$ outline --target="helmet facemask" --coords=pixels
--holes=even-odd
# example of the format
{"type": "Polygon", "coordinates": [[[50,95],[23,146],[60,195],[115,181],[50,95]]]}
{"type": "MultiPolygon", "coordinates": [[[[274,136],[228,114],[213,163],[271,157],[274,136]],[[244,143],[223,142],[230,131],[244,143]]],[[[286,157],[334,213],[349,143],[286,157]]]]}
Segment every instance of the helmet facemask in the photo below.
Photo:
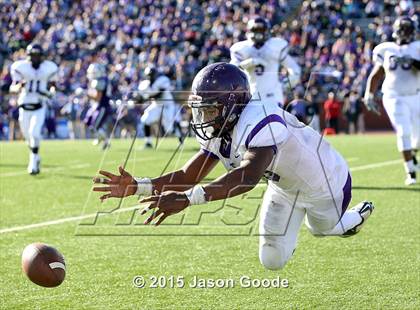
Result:
{"type": "Polygon", "coordinates": [[[191,122],[192,129],[198,137],[204,140],[221,137],[232,129],[239,117],[235,110],[238,110],[235,108],[228,110],[228,107],[218,102],[216,98],[211,100],[203,101],[203,97],[196,95],[190,95],[188,102],[191,109],[193,118],[191,122]]]}
{"type": "Polygon", "coordinates": [[[248,26],[247,38],[251,40],[254,43],[255,47],[259,48],[263,46],[265,42],[269,39],[270,35],[269,27],[265,21],[256,19],[258,20],[251,20],[248,26]]]}
{"type": "Polygon", "coordinates": [[[31,53],[29,56],[30,61],[34,69],[38,69],[40,66],[43,60],[42,58],[42,54],[40,53],[31,53]]]}

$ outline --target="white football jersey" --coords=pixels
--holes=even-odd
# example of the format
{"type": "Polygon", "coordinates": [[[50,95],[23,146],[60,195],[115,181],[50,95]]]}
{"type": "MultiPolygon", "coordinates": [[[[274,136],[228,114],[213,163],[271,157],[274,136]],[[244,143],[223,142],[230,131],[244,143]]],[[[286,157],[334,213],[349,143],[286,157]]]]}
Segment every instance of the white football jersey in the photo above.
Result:
{"type": "Polygon", "coordinates": [[[157,100],[153,100],[159,103],[168,104],[174,104],[174,99],[172,93],[171,94],[172,88],[171,82],[168,77],[164,75],[159,75],[156,79],[151,85],[150,80],[144,80],[139,83],[138,89],[141,93],[144,98],[147,99],[151,96],[155,95],[160,91],[162,91],[162,95],[157,100]]]}
{"type": "Polygon", "coordinates": [[[247,71],[246,72],[249,78],[251,90],[254,101],[263,100],[270,97],[283,98],[282,84],[279,77],[280,68],[280,64],[285,60],[288,55],[288,45],[287,41],[281,38],[269,38],[261,48],[257,49],[251,40],[240,41],[232,45],[230,49],[231,55],[231,63],[238,66],[243,61],[250,58],[261,58],[266,62],[266,66],[258,65],[247,71]]]}
{"type": "Polygon", "coordinates": [[[413,65],[409,62],[401,64],[395,61],[395,57],[400,57],[407,56],[413,59],[420,60],[420,41],[414,41],[409,44],[403,45],[399,45],[394,42],[385,42],[376,46],[373,51],[373,62],[382,65],[385,71],[385,79],[382,86],[382,92],[385,94],[389,94],[402,96],[415,95],[420,89],[420,70],[413,70],[413,65]]]}
{"type": "Polygon", "coordinates": [[[341,190],[346,182],[349,171],[346,163],[342,156],[336,151],[329,144],[318,132],[298,121],[296,117],[274,105],[263,105],[255,103],[250,103],[245,108],[231,134],[231,144],[222,143],[222,139],[216,138],[206,141],[196,137],[202,149],[211,156],[219,158],[228,171],[239,166],[243,156],[247,149],[251,148],[271,146],[275,153],[273,160],[267,169],[265,176],[283,191],[294,193],[299,192],[302,197],[310,199],[315,198],[330,197],[330,190],[341,190]]]}
{"type": "Polygon", "coordinates": [[[49,99],[38,92],[48,92],[48,83],[51,82],[56,81],[57,77],[58,67],[54,62],[47,60],[43,61],[38,69],[34,68],[29,60],[20,60],[13,63],[11,67],[11,75],[14,82],[25,82],[25,87],[21,91],[18,98],[18,104],[32,104],[41,103],[49,99]]]}

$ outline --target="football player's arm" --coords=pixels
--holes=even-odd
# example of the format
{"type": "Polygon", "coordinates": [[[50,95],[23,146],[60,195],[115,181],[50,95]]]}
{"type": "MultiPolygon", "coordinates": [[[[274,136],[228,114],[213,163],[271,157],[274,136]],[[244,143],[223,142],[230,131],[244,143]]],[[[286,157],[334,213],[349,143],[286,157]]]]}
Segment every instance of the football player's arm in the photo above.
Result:
{"type": "Polygon", "coordinates": [[[379,64],[375,64],[375,65],[372,70],[367,79],[366,91],[365,95],[370,94],[374,95],[376,93],[380,86],[385,76],[385,72],[383,66],[379,64]]]}
{"type": "Polygon", "coordinates": [[[93,188],[93,191],[102,192],[106,193],[99,199],[104,200],[113,197],[121,198],[137,194],[151,195],[156,192],[172,190],[182,191],[187,190],[202,181],[217,164],[218,159],[201,150],[193,156],[181,169],[174,171],[153,179],[142,178],[135,178],[121,167],[119,167],[119,176],[110,172],[102,170],[98,172],[103,176],[94,178],[93,181],[96,184],[104,184],[107,186],[98,186],[93,188]]]}
{"type": "Polygon", "coordinates": [[[11,71],[12,83],[9,89],[10,93],[19,93],[24,86],[25,88],[25,84],[26,84],[22,74],[12,66],[11,71]]]}
{"type": "Polygon", "coordinates": [[[286,67],[288,73],[288,77],[290,84],[290,85],[293,89],[299,82],[300,81],[301,69],[297,62],[289,55],[286,55],[284,59],[281,63],[282,65],[286,67]]]}
{"type": "Polygon", "coordinates": [[[367,79],[366,88],[364,96],[364,102],[368,110],[373,112],[379,115],[380,113],[377,105],[374,100],[374,95],[379,88],[385,76],[385,72],[383,67],[381,64],[377,63],[378,64],[375,64],[370,74],[367,79]]]}
{"type": "Polygon", "coordinates": [[[245,55],[234,48],[232,48],[230,53],[231,57],[231,59],[230,63],[235,65],[239,67],[244,70],[249,70],[256,66],[257,65],[266,65],[266,63],[263,59],[259,58],[254,58],[245,56],[245,55]]]}
{"type": "Polygon", "coordinates": [[[153,187],[153,192],[157,190],[159,192],[171,190],[182,191],[187,190],[191,188],[195,185],[199,183],[211,172],[218,162],[219,160],[201,150],[193,156],[181,169],[151,180],[153,187]]]}
{"type": "Polygon", "coordinates": [[[273,147],[264,147],[250,148],[244,155],[243,159],[239,167],[232,170],[225,174],[206,186],[194,186],[191,190],[186,192],[172,191],[167,191],[148,197],[142,199],[139,203],[149,203],[149,205],[142,210],[140,214],[144,214],[150,210],[153,210],[152,214],[143,223],[148,224],[155,220],[155,225],[160,225],[167,217],[180,212],[190,205],[202,204],[208,201],[220,200],[239,195],[248,191],[255,187],[263,176],[265,171],[272,161],[274,154],[273,147]]]}
{"type": "Polygon", "coordinates": [[[20,82],[13,81],[11,85],[10,84],[9,92],[13,94],[19,93],[22,88],[24,88],[25,84],[25,82],[23,81],[18,81],[20,82]]]}
{"type": "Polygon", "coordinates": [[[245,153],[239,167],[236,168],[228,172],[211,183],[203,187],[205,192],[207,201],[221,200],[239,195],[249,191],[256,186],[264,175],[265,172],[272,161],[274,154],[274,149],[270,146],[268,147],[263,147],[251,148],[247,151],[245,153]]]}

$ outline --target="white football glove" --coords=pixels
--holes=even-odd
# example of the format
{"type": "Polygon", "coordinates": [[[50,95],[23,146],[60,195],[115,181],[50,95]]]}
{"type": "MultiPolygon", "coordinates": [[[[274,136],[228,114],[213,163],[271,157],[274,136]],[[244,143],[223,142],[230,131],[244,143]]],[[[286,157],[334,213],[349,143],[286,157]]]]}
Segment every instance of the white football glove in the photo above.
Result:
{"type": "Polygon", "coordinates": [[[378,106],[374,99],[374,95],[372,94],[367,94],[366,96],[365,94],[364,103],[365,105],[368,110],[368,111],[373,112],[378,115],[380,115],[381,114],[378,106]]]}

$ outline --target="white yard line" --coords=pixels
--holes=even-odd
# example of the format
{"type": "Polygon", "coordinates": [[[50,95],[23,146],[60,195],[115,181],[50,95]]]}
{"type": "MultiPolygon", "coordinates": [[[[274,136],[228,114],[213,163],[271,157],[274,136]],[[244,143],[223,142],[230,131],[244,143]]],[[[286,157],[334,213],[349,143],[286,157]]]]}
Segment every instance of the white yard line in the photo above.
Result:
{"type": "Polygon", "coordinates": [[[350,172],[365,170],[383,167],[386,166],[397,164],[401,164],[403,160],[399,159],[398,160],[394,160],[381,162],[377,163],[358,166],[350,168],[350,172]]]}
{"type": "MultiPolygon", "coordinates": [[[[29,230],[29,229],[42,227],[56,225],[68,222],[77,221],[85,219],[92,218],[96,217],[98,213],[91,213],[93,214],[88,214],[84,215],[65,218],[37,223],[23,226],[19,226],[2,229],[0,230],[0,234],[25,230],[29,230]]],[[[116,210],[111,213],[105,213],[107,212],[99,213],[102,215],[113,214],[130,211],[141,208],[139,205],[137,205],[132,207],[119,209],[116,210]]]]}
{"type": "MultiPolygon", "coordinates": [[[[42,171],[43,172],[60,171],[68,169],[79,169],[86,168],[91,166],[91,164],[84,163],[86,164],[79,164],[67,166],[60,167],[54,168],[43,168],[42,171]]],[[[0,174],[0,177],[10,177],[23,175],[27,175],[29,173],[25,171],[19,171],[17,172],[13,172],[0,174]]]]}
{"type": "MultiPolygon", "coordinates": [[[[87,168],[92,166],[92,164],[86,163],[79,163],[81,164],[76,164],[72,165],[53,168],[45,168],[40,171],[43,172],[53,172],[66,170],[71,169],[80,169],[87,168]]],[[[0,174],[0,177],[11,177],[24,175],[28,175],[28,172],[27,172],[23,170],[22,171],[6,173],[0,174]]],[[[104,163],[105,165],[121,163],[121,162],[117,160],[112,160],[114,161],[108,161],[104,163]]],[[[155,160],[155,158],[140,158],[136,160],[133,161],[146,161],[155,160]]],[[[134,160],[133,159],[128,161],[130,162],[134,160]]]]}
{"type": "MultiPolygon", "coordinates": [[[[49,226],[56,225],[69,222],[78,221],[85,219],[97,217],[97,213],[93,213],[79,216],[70,217],[54,220],[43,222],[22,226],[17,226],[8,228],[0,229],[0,234],[15,232],[37,228],[49,226]]],[[[380,168],[386,166],[397,164],[401,163],[403,161],[399,159],[395,160],[380,162],[378,163],[359,166],[354,167],[350,169],[352,172],[357,171],[373,169],[380,168]]],[[[131,211],[139,208],[139,205],[127,208],[119,209],[111,213],[101,213],[101,215],[115,214],[118,213],[131,211]]],[[[264,183],[259,186],[265,185],[264,183]]]]}

